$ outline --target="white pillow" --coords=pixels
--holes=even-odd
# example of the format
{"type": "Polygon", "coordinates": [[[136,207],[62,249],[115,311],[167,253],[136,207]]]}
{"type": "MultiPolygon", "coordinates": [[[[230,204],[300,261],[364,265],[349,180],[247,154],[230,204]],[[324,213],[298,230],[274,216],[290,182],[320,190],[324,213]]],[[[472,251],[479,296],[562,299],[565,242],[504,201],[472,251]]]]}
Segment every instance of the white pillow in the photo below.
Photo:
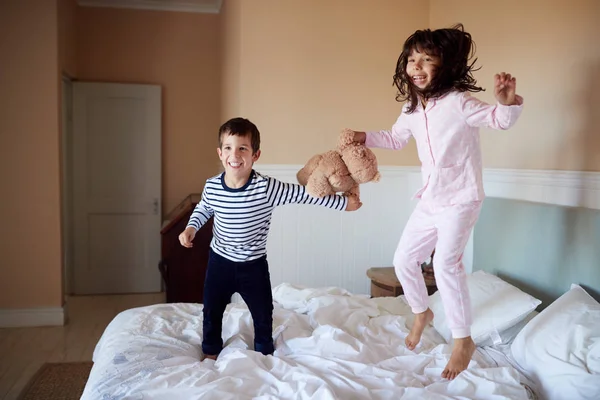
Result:
{"type": "Polygon", "coordinates": [[[595,300],[580,286],[573,284],[570,290],[555,301],[525,326],[511,344],[511,356],[531,377],[536,383],[544,398],[549,400],[578,399],[600,399],[600,304],[595,300]]]}
{"type": "Polygon", "coordinates": [[[532,319],[540,313],[535,310],[530,313],[523,319],[512,326],[498,332],[499,334],[499,341],[497,337],[495,341],[490,337],[481,341],[478,345],[481,347],[490,346],[502,351],[503,348],[506,348],[507,352],[509,350],[507,346],[511,344],[517,335],[529,322],[532,319]],[[501,345],[500,347],[497,345],[501,345]]]}
{"type": "MultiPolygon", "coordinates": [[[[496,344],[508,344],[513,338],[513,334],[509,330],[527,317],[530,313],[534,311],[541,301],[524,292],[494,275],[489,274],[483,271],[477,271],[466,276],[471,300],[473,322],[471,328],[471,336],[476,345],[480,346],[496,344]]],[[[449,344],[452,339],[452,334],[448,327],[441,297],[438,291],[430,297],[430,307],[434,314],[433,326],[449,344]]]]}

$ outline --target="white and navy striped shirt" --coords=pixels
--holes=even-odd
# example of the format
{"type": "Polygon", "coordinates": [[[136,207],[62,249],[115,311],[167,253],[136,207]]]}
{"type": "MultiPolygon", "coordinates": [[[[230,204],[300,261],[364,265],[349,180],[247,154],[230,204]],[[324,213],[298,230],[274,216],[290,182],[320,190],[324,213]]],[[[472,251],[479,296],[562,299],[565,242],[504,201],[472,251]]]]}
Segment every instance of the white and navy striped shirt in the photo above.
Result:
{"type": "Polygon", "coordinates": [[[254,260],[266,254],[266,247],[272,213],[276,206],[294,203],[320,205],[341,211],[345,210],[347,205],[347,198],[340,195],[334,195],[321,198],[315,198],[306,193],[304,186],[290,183],[284,183],[278,180],[261,174],[253,170],[246,185],[237,189],[233,189],[226,186],[223,173],[208,179],[204,188],[201,199],[193,211],[187,226],[198,230],[210,217],[214,215],[213,234],[211,246],[216,253],[228,259],[241,262],[254,260]]]}

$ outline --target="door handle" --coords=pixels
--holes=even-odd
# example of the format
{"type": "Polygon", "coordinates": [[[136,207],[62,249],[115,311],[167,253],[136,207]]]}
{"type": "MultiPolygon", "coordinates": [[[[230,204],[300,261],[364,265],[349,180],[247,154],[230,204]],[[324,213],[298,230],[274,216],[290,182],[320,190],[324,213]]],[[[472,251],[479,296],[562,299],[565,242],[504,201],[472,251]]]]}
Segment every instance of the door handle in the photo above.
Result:
{"type": "Polygon", "coordinates": [[[159,203],[158,198],[155,198],[153,202],[153,211],[154,215],[158,215],[159,203]]]}

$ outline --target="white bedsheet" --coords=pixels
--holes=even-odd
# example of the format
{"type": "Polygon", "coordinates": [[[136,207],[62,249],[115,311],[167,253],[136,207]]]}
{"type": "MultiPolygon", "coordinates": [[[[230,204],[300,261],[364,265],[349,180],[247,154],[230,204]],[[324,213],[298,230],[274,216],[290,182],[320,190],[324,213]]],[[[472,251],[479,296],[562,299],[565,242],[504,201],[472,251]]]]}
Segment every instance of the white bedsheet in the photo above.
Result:
{"type": "Polygon", "coordinates": [[[412,313],[401,297],[369,299],[363,296],[354,296],[339,288],[303,289],[284,284],[274,289],[274,333],[276,348],[275,356],[265,356],[250,349],[248,344],[253,343],[253,329],[249,312],[244,304],[229,304],[223,323],[225,347],[216,362],[208,359],[201,362],[202,304],[164,304],[128,310],[118,315],[107,327],[94,352],[94,364],[82,399],[122,400],[179,399],[420,399],[528,399],[527,391],[520,383],[519,373],[510,366],[499,366],[481,353],[476,353],[468,369],[452,381],[443,380],[440,375],[449,358],[451,348],[432,327],[427,327],[421,343],[414,352],[406,349],[404,342],[412,313]]]}

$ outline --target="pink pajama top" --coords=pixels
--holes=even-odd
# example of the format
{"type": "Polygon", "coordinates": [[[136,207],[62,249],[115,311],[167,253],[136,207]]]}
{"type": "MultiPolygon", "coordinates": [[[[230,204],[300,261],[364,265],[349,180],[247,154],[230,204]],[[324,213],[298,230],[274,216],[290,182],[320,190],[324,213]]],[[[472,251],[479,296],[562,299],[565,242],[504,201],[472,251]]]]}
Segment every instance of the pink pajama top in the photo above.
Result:
{"type": "Polygon", "coordinates": [[[415,138],[421,164],[423,186],[414,196],[440,204],[457,204],[483,200],[485,196],[483,187],[482,170],[482,160],[479,133],[479,128],[484,127],[505,130],[513,126],[522,112],[523,98],[517,95],[517,105],[507,106],[499,104],[491,105],[479,100],[468,93],[454,91],[440,98],[430,100],[424,110],[421,105],[411,114],[406,114],[407,105],[403,106],[403,111],[390,130],[366,132],[366,146],[399,150],[405,146],[411,137],[415,138]]]}

